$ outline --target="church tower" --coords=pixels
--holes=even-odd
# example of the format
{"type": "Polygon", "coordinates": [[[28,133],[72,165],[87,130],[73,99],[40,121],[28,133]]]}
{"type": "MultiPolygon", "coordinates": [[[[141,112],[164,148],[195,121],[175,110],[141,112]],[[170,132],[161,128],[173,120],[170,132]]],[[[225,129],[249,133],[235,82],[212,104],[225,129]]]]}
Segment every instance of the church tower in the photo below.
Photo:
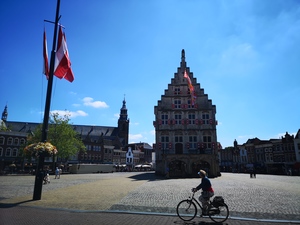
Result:
{"type": "Polygon", "coordinates": [[[124,97],[122,108],[120,110],[120,115],[118,121],[118,135],[121,140],[121,141],[123,145],[124,146],[128,145],[129,133],[129,121],[127,111],[125,98],[124,97]]]}
{"type": "Polygon", "coordinates": [[[180,66],[171,81],[158,103],[154,108],[155,119],[154,123],[156,134],[155,140],[156,162],[156,173],[164,175],[168,171],[170,177],[191,177],[198,176],[197,173],[200,169],[204,169],[210,177],[215,177],[219,175],[217,134],[216,127],[217,123],[216,118],[216,107],[204,92],[204,90],[197,81],[190,69],[186,64],[185,57],[185,50],[181,51],[181,61],[180,66]]]}

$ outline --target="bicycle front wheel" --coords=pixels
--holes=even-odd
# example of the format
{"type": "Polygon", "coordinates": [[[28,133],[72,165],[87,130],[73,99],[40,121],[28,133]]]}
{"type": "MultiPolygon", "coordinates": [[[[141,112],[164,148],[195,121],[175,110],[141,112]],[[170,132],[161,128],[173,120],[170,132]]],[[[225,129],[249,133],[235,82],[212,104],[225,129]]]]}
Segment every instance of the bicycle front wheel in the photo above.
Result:
{"type": "Polygon", "coordinates": [[[229,216],[229,210],[227,205],[225,204],[221,206],[220,206],[217,208],[213,208],[209,210],[209,214],[208,214],[211,220],[212,220],[217,223],[221,223],[225,221],[226,221],[229,216]]]}
{"type": "Polygon", "coordinates": [[[189,199],[179,202],[178,206],[177,204],[177,209],[176,209],[178,217],[183,220],[185,221],[189,221],[195,218],[195,217],[197,213],[197,208],[195,204],[192,200],[187,200],[189,199]]]}

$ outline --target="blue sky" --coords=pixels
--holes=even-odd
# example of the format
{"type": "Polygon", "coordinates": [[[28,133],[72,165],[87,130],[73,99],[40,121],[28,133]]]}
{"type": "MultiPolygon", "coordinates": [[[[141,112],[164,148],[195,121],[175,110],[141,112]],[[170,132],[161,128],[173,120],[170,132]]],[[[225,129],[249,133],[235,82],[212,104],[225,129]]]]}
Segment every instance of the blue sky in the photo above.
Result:
{"type": "MultiPolygon", "coordinates": [[[[84,125],[117,126],[118,115],[125,95],[130,123],[130,142],[145,142],[152,144],[155,138],[153,123],[154,117],[154,109],[180,65],[181,57],[181,50],[185,48],[185,53],[187,65],[217,109],[216,117],[219,123],[217,127],[218,140],[223,147],[232,146],[235,139],[241,144],[254,137],[262,139],[278,138],[286,132],[294,135],[300,127],[300,107],[299,103],[300,89],[300,2],[296,0],[184,0],[112,0],[108,1],[100,0],[61,0],[60,15],[60,23],[64,25],[70,57],[75,78],[74,83],[54,78],[51,106],[51,111],[71,112],[71,123],[84,125]]],[[[47,81],[42,72],[42,40],[44,27],[47,33],[48,51],[52,49],[53,24],[45,23],[44,20],[55,20],[56,0],[33,0],[27,1],[11,0],[0,2],[0,21],[1,35],[0,72],[1,76],[0,103],[1,113],[8,104],[8,121],[17,121],[42,122],[46,96],[47,81]]]]}

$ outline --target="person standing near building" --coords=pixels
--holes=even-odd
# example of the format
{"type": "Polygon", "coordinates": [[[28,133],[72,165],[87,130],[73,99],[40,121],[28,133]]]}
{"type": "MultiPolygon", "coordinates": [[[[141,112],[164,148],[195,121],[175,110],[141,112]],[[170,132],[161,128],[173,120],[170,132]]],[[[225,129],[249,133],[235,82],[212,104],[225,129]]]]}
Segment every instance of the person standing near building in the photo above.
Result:
{"type": "Polygon", "coordinates": [[[214,195],[214,191],[212,187],[211,183],[209,179],[206,175],[206,173],[204,170],[200,170],[198,173],[201,179],[201,183],[195,188],[192,189],[193,192],[197,192],[198,190],[202,189],[202,192],[200,196],[199,195],[199,200],[202,204],[203,208],[203,215],[206,215],[207,213],[208,202],[211,196],[212,197],[214,195]]]}
{"type": "Polygon", "coordinates": [[[60,177],[60,171],[58,167],[56,167],[55,174],[55,179],[59,179],[60,177]]]}

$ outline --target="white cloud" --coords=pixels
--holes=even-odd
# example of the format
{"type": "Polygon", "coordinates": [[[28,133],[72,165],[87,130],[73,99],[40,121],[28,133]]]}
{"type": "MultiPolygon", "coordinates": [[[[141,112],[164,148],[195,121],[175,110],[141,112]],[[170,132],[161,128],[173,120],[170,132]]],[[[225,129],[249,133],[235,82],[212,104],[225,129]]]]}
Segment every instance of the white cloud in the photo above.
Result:
{"type": "Polygon", "coordinates": [[[110,107],[104,102],[100,101],[94,101],[94,99],[90,97],[85,97],[83,100],[85,106],[90,106],[96,108],[106,108],[110,107]]]}
{"type": "Polygon", "coordinates": [[[68,118],[74,118],[80,116],[84,117],[89,115],[85,112],[81,110],[74,111],[60,110],[54,110],[50,112],[52,113],[50,114],[56,114],[56,113],[60,116],[64,116],[66,115],[70,117],[68,118]]]}
{"type": "Polygon", "coordinates": [[[132,142],[141,141],[142,137],[143,138],[142,134],[129,134],[129,139],[130,141],[128,142],[132,142]]]}

